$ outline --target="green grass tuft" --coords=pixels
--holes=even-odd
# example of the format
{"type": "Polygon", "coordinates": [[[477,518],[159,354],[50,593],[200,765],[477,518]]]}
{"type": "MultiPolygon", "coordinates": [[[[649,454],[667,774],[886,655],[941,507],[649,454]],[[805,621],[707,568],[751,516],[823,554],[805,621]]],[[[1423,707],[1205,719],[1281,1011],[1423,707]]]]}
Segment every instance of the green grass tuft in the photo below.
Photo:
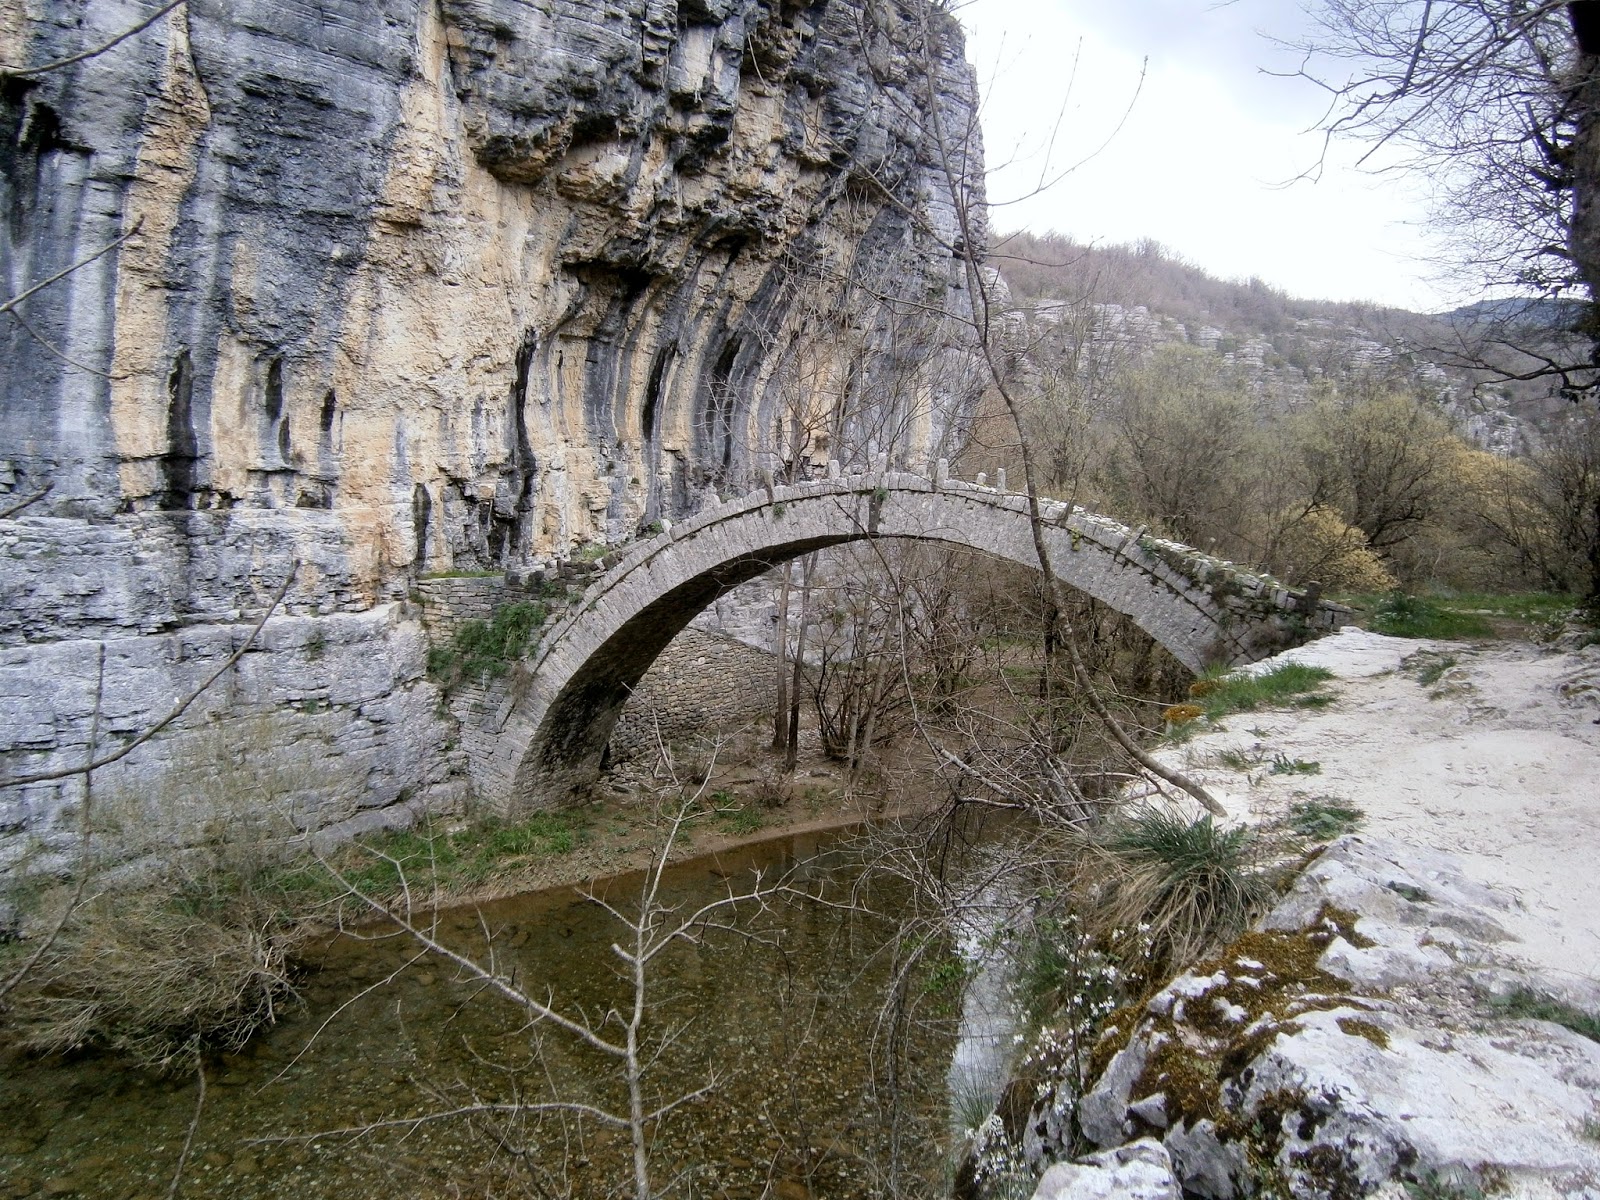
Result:
{"type": "Polygon", "coordinates": [[[1230,675],[1209,682],[1210,686],[1198,695],[1198,702],[1204,706],[1207,718],[1214,720],[1231,713],[1254,711],[1260,708],[1298,704],[1326,694],[1316,692],[1322,684],[1334,678],[1333,673],[1325,668],[1286,663],[1262,675],[1230,675]]]}
{"type": "Polygon", "coordinates": [[[1315,775],[1321,772],[1320,762],[1304,760],[1296,758],[1292,759],[1280,752],[1274,755],[1270,767],[1270,773],[1274,775],[1315,775]]]}
{"type": "MultiPolygon", "coordinates": [[[[340,849],[333,863],[358,891],[376,898],[390,897],[401,891],[401,871],[412,888],[437,886],[447,889],[480,885],[520,861],[570,854],[587,839],[587,823],[581,815],[566,812],[534,814],[520,821],[487,820],[448,833],[427,828],[388,832],[340,849]]],[[[286,895],[306,901],[336,898],[342,890],[317,862],[300,862],[281,869],[275,883],[286,895]]]]}
{"type": "Polygon", "coordinates": [[[1560,1025],[1593,1041],[1600,1042],[1600,1015],[1586,1012],[1564,1002],[1529,988],[1517,988],[1506,995],[1491,1001],[1491,1007],[1500,1015],[1513,1018],[1549,1021],[1560,1025]]]}
{"type": "Polygon", "coordinates": [[[1449,640],[1490,638],[1495,634],[1492,626],[1483,614],[1463,610],[1447,602],[1421,598],[1396,591],[1378,600],[1368,624],[1373,631],[1392,636],[1449,640]]]}
{"type": "Polygon", "coordinates": [[[1401,664],[1401,671],[1410,673],[1414,672],[1419,684],[1425,687],[1430,687],[1441,679],[1449,670],[1457,665],[1459,661],[1455,655],[1425,651],[1421,651],[1407,657],[1401,664]]]}
{"type": "Polygon", "coordinates": [[[1257,750],[1224,749],[1217,754],[1218,764],[1240,771],[1249,772],[1260,766],[1265,758],[1264,752],[1257,750]]]}
{"type": "Polygon", "coordinates": [[[1330,841],[1359,827],[1365,817],[1363,810],[1328,796],[1295,802],[1290,805],[1287,820],[1290,829],[1299,836],[1320,841],[1330,841]]]}
{"type": "Polygon", "coordinates": [[[1189,961],[1219,947],[1237,935],[1272,896],[1272,889],[1256,866],[1257,848],[1252,831],[1242,827],[1223,829],[1206,816],[1193,823],[1167,810],[1150,808],[1113,820],[1096,839],[1110,869],[1103,917],[1112,927],[1147,928],[1160,955],[1170,963],[1189,961]]]}

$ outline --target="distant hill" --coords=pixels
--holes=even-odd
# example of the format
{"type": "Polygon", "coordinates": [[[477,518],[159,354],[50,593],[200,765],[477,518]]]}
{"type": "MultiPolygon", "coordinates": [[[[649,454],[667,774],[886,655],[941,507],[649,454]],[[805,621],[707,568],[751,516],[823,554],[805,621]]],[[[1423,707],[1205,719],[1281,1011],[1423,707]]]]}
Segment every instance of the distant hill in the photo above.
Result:
{"type": "Polygon", "coordinates": [[[1490,324],[1510,324],[1557,334],[1567,328],[1581,312],[1582,306],[1575,301],[1537,297],[1504,297],[1479,301],[1439,314],[1440,318],[1453,324],[1483,325],[1490,324]]]}
{"type": "Polygon", "coordinates": [[[1318,388],[1368,384],[1375,378],[1387,386],[1414,388],[1433,397],[1474,439],[1489,448],[1515,451],[1562,401],[1549,381],[1510,381],[1469,365],[1473,341],[1488,332],[1537,330],[1555,345],[1571,305],[1553,300],[1487,299],[1444,314],[1421,314],[1370,304],[1299,299],[1260,280],[1221,280],[1148,240],[1132,245],[1085,245],[1058,235],[1015,234],[996,237],[990,259],[1010,289],[1012,300],[1041,325],[1061,324],[1069,313],[1090,313],[1097,341],[1138,351],[1176,340],[1218,355],[1245,379],[1264,404],[1294,407],[1318,388]]]}

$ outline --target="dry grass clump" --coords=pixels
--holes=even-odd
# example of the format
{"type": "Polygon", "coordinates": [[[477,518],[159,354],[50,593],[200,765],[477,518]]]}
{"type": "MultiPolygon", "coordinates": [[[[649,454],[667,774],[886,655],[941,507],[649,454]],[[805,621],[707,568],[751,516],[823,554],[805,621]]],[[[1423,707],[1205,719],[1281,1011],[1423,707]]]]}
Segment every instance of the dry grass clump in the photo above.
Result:
{"type": "Polygon", "coordinates": [[[270,907],[251,894],[199,897],[158,885],[101,897],[78,908],[56,943],[15,994],[10,1020],[21,1044],[39,1053],[67,1053],[90,1047],[108,1048],[154,1070],[187,1069],[200,1049],[238,1050],[256,1030],[272,1023],[293,994],[288,966],[295,934],[270,907]]]}

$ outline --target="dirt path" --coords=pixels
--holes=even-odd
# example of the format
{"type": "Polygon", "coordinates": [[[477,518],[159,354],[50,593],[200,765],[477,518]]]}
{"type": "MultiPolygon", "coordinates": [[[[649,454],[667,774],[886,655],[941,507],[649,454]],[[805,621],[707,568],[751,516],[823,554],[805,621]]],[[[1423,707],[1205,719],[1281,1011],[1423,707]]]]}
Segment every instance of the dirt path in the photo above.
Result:
{"type": "Polygon", "coordinates": [[[1216,730],[1162,752],[1199,773],[1239,820],[1264,821],[1283,816],[1294,801],[1329,796],[1355,804],[1367,814],[1363,828],[1379,836],[1448,851],[1462,858],[1470,878],[1513,895],[1520,906],[1510,923],[1522,944],[1508,949],[1575,982],[1600,980],[1600,723],[1600,645],[1568,653],[1546,652],[1525,643],[1469,644],[1417,641],[1348,630],[1260,665],[1257,670],[1288,660],[1332,669],[1337,702],[1321,710],[1296,709],[1233,715],[1216,730]],[[1270,767],[1276,756],[1320,765],[1316,775],[1274,774],[1270,767]],[[1226,766],[1217,757],[1227,750],[1254,762],[1244,769],[1226,766]]]}

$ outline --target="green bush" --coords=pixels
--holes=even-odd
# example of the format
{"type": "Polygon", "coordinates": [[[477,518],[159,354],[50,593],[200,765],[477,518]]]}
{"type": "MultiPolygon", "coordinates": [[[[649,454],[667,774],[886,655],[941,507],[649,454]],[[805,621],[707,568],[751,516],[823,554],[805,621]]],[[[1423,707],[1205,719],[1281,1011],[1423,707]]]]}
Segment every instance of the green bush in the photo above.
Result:
{"type": "Polygon", "coordinates": [[[489,622],[475,619],[464,621],[455,631],[448,645],[433,648],[429,653],[428,666],[430,675],[448,689],[466,680],[503,676],[511,664],[526,653],[546,618],[547,610],[541,602],[533,601],[508,604],[498,608],[489,622]]]}

